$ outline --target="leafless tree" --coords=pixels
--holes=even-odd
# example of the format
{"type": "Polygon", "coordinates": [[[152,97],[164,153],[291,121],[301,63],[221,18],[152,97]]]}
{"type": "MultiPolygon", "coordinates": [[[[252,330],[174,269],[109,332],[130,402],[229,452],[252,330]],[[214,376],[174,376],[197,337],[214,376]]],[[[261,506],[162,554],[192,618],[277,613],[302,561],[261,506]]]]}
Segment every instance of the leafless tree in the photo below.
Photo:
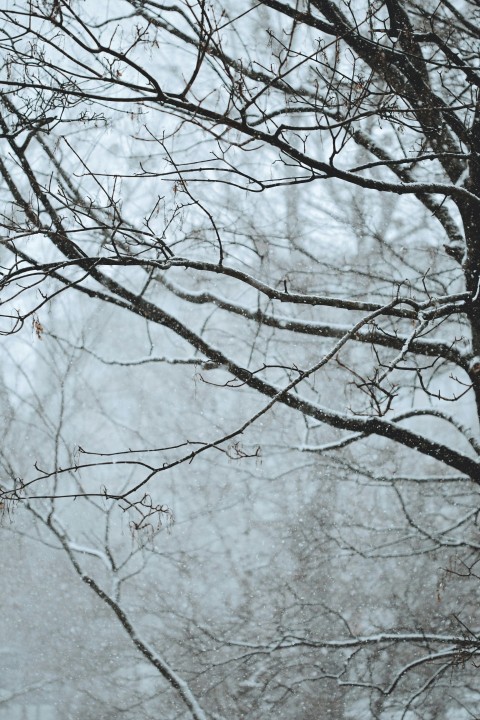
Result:
{"type": "MultiPolygon", "coordinates": [[[[478,2],[342,1],[181,2],[174,4],[128,0],[109,6],[91,2],[35,1],[0,5],[2,58],[0,131],[2,143],[2,332],[8,345],[27,323],[35,340],[89,353],[103,364],[176,366],[186,372],[175,386],[165,383],[164,395],[181,428],[158,428],[152,445],[92,448],[80,443],[71,463],[49,458],[27,475],[13,468],[2,484],[4,503],[85,496],[113,500],[135,515],[138,531],[168,509],[155,489],[160,477],[218,454],[235,461],[275,463],[275,445],[293,447],[301,458],[325,456],[342,466],[343,477],[364,477],[394,502],[403,524],[395,533],[409,527],[419,554],[465,548],[462,559],[443,561],[449,573],[475,580],[480,390],[480,197],[479,11],[478,2]],[[156,339],[141,355],[106,356],[55,324],[52,312],[67,292],[102,311],[111,306],[116,343],[129,314],[141,319],[156,339]],[[193,375],[195,381],[223,399],[203,427],[193,423],[179,391],[193,375]],[[424,526],[411,506],[411,495],[431,498],[429,527],[424,526]],[[223,412],[232,395],[238,413],[223,412]]],[[[281,634],[268,642],[253,643],[239,637],[230,642],[252,654],[302,653],[333,649],[346,653],[346,664],[336,671],[317,669],[312,682],[334,681],[368,688],[381,697],[397,695],[406,676],[417,678],[400,697],[400,716],[413,710],[447,674],[474,666],[479,649],[475,616],[467,616],[449,632],[398,627],[365,634],[352,630],[341,640],[281,634]],[[406,647],[404,665],[390,677],[383,676],[383,647],[406,647]],[[351,680],[347,672],[372,646],[376,653],[351,680]]]]}

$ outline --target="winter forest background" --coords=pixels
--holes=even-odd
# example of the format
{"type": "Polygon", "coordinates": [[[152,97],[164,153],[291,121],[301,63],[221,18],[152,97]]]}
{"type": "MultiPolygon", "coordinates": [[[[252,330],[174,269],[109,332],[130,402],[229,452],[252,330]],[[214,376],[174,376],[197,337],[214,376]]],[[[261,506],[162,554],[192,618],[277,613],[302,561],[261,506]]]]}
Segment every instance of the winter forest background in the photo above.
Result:
{"type": "Polygon", "coordinates": [[[1,510],[0,719],[250,720],[343,720],[463,720],[480,717],[479,527],[480,439],[480,3],[476,0],[230,0],[155,2],[151,0],[10,0],[0,4],[0,154],[1,510]]]}

